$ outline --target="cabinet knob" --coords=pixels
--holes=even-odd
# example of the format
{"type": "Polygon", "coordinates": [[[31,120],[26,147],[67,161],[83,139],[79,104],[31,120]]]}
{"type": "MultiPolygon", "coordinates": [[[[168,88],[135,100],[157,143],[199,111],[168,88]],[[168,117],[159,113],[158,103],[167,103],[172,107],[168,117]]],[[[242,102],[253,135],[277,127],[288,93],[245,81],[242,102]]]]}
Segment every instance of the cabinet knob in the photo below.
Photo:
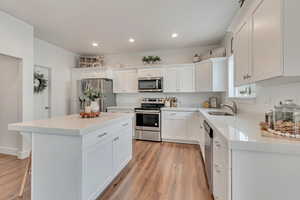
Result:
{"type": "Polygon", "coordinates": [[[99,135],[98,134],[98,138],[101,138],[107,135],[106,131],[105,133],[103,133],[99,135]]]}
{"type": "Polygon", "coordinates": [[[119,140],[119,137],[117,137],[113,140],[115,141],[119,140]]]}
{"type": "Polygon", "coordinates": [[[126,123],[121,126],[125,127],[128,126],[128,123],[126,123]]]}

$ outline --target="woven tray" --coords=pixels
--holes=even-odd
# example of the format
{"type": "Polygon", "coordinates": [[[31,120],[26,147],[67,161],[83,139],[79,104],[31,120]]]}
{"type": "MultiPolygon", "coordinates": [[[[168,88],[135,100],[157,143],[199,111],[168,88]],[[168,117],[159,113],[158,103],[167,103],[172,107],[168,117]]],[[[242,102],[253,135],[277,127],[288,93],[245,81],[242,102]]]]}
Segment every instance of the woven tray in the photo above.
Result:
{"type": "Polygon", "coordinates": [[[299,139],[300,136],[297,137],[283,136],[275,134],[269,131],[263,130],[261,130],[261,135],[265,137],[275,138],[279,139],[283,139],[291,141],[300,141],[300,137],[299,139]]]}

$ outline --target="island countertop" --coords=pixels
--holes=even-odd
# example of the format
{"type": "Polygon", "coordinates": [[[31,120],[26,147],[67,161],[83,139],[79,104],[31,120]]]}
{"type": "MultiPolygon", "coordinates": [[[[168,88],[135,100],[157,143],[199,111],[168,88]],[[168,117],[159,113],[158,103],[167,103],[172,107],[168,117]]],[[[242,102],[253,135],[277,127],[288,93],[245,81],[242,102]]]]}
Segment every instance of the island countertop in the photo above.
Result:
{"type": "Polygon", "coordinates": [[[81,136],[99,129],[117,122],[125,120],[126,118],[131,119],[134,117],[134,114],[128,113],[101,113],[99,117],[95,118],[81,118],[80,115],[71,115],[59,117],[56,117],[44,120],[39,120],[19,123],[9,124],[8,127],[9,130],[16,131],[32,133],[47,134],[65,135],[74,136],[81,136]]]}

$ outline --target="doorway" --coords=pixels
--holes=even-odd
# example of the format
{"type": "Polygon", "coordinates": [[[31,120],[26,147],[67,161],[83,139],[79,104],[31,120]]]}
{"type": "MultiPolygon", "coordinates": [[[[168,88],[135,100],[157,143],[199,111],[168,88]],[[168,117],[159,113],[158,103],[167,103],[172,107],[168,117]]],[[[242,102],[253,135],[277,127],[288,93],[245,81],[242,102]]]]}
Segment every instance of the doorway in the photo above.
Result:
{"type": "Polygon", "coordinates": [[[17,58],[12,57],[0,54],[0,67],[2,71],[0,74],[0,92],[1,96],[0,101],[0,153],[7,154],[15,155],[17,152],[20,145],[21,141],[20,135],[16,132],[8,131],[7,126],[11,123],[15,123],[21,121],[22,117],[22,90],[21,68],[21,64],[22,60],[17,58]]]}
{"type": "Polygon", "coordinates": [[[37,87],[40,83],[41,85],[40,80],[36,78],[36,76],[41,77],[45,80],[45,86],[43,89],[34,92],[34,119],[36,120],[47,119],[51,117],[51,69],[47,67],[41,66],[35,66],[34,69],[35,79],[34,77],[35,85],[37,87]]]}

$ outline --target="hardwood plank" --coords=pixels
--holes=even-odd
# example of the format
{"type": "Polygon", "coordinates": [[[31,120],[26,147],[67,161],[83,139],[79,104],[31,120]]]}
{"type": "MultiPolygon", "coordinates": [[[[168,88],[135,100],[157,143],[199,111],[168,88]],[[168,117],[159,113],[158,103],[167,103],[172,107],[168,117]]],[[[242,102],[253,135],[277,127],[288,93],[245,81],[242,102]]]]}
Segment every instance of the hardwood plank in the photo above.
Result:
{"type": "MultiPolygon", "coordinates": [[[[120,174],[98,199],[99,200],[188,200],[213,200],[207,186],[203,163],[198,145],[179,144],[171,143],[162,143],[139,141],[134,141],[134,154],[133,159],[125,169],[120,174]]],[[[30,200],[31,196],[30,191],[30,180],[28,181],[23,198],[19,199],[17,197],[21,184],[21,180],[25,170],[26,160],[20,160],[13,156],[0,155],[0,200],[25,200],[30,200]]]]}

